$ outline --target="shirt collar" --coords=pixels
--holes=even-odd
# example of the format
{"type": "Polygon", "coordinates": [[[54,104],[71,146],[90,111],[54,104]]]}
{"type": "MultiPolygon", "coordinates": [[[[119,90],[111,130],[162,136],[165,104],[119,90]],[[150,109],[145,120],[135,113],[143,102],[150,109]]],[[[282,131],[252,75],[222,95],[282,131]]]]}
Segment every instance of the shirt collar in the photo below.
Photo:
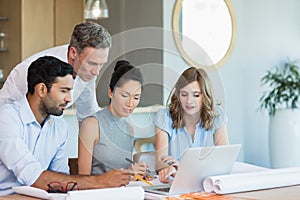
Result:
{"type": "MultiPolygon", "coordinates": [[[[24,97],[19,102],[18,101],[20,110],[20,114],[22,121],[26,124],[35,123],[39,124],[36,120],[36,119],[31,109],[28,101],[26,97],[24,97]]],[[[51,125],[52,123],[51,117],[48,117],[45,122],[45,124],[49,122],[47,121],[49,121],[51,125]]]]}

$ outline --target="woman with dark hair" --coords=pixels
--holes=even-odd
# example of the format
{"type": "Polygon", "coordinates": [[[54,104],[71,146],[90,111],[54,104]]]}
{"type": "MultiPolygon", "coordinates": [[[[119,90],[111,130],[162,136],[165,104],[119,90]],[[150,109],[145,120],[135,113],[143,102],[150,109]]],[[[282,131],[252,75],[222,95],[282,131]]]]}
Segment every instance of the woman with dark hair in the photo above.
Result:
{"type": "Polygon", "coordinates": [[[94,117],[89,117],[84,120],[80,128],[79,138],[78,161],[78,166],[79,174],[102,174],[113,169],[128,168],[143,176],[145,175],[147,167],[146,163],[137,163],[132,166],[124,158],[132,158],[132,153],[134,145],[134,135],[132,127],[128,123],[125,118],[129,116],[139,104],[143,83],[143,77],[139,69],[134,67],[127,61],[122,60],[117,62],[112,75],[108,90],[108,94],[111,103],[96,113],[94,117]]]}
{"type": "Polygon", "coordinates": [[[156,129],[157,170],[159,174],[160,181],[165,182],[170,182],[169,177],[171,175],[175,176],[178,166],[178,161],[180,161],[183,154],[186,149],[192,147],[197,147],[228,144],[227,127],[226,128],[227,117],[219,105],[217,105],[213,92],[212,85],[207,74],[203,69],[192,67],[190,67],[181,74],[171,94],[171,101],[167,108],[160,110],[157,114],[157,118],[155,123],[156,129]]]}

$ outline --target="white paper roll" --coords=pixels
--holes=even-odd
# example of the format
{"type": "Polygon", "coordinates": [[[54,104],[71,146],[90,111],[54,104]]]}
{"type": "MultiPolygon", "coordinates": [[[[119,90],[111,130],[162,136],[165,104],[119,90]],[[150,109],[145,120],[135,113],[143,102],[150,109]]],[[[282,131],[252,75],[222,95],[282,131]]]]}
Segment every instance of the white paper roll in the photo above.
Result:
{"type": "Polygon", "coordinates": [[[225,194],[232,193],[249,191],[279,187],[295,185],[300,184],[300,167],[294,168],[272,169],[267,171],[255,172],[236,174],[224,175],[207,177],[203,183],[204,190],[207,192],[214,192],[218,194],[225,194]]]}

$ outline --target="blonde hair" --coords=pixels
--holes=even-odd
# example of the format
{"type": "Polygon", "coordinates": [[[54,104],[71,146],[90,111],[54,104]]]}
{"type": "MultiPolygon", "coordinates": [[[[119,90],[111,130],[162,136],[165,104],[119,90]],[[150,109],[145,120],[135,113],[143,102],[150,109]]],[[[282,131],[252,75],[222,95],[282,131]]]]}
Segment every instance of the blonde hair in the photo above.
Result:
{"type": "Polygon", "coordinates": [[[200,125],[204,127],[207,130],[212,128],[214,120],[216,116],[216,105],[211,82],[207,74],[204,70],[200,68],[190,67],[183,72],[180,76],[175,85],[174,88],[169,97],[169,99],[171,95],[171,101],[169,105],[170,113],[172,121],[172,127],[177,129],[183,127],[184,127],[183,116],[183,110],[179,99],[180,89],[193,82],[196,81],[199,83],[201,94],[203,97],[202,109],[201,110],[200,117],[202,120],[200,125]]]}

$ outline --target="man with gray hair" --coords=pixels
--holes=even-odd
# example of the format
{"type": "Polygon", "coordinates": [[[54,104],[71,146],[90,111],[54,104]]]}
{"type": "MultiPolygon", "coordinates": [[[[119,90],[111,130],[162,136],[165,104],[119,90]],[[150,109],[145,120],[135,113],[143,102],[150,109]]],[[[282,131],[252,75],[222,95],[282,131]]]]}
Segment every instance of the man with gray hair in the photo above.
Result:
{"type": "Polygon", "coordinates": [[[74,28],[69,45],[62,45],[39,52],[29,57],[19,64],[11,71],[0,92],[0,105],[12,102],[20,99],[25,96],[27,89],[27,83],[26,79],[27,75],[27,70],[29,66],[33,61],[42,56],[53,56],[72,65],[73,69],[74,87],[71,94],[72,98],[72,102],[69,103],[69,106],[75,104],[77,116],[79,121],[99,110],[99,108],[96,97],[96,80],[100,70],[107,61],[110,47],[111,47],[111,36],[107,30],[102,26],[98,24],[90,22],[87,22],[76,25],[74,28]]]}

